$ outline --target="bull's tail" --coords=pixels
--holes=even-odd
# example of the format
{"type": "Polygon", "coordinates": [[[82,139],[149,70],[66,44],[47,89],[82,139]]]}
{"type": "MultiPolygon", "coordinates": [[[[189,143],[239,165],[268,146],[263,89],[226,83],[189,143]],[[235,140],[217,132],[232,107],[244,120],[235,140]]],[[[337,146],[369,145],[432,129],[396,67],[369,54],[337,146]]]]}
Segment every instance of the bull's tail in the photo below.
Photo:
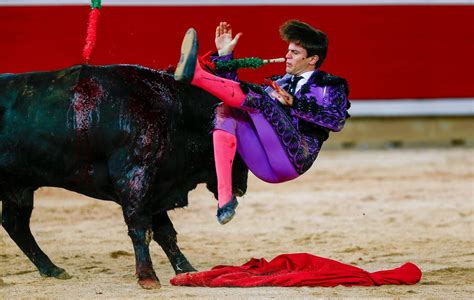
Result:
{"type": "Polygon", "coordinates": [[[0,133],[3,129],[4,125],[4,117],[6,109],[5,105],[6,95],[5,95],[9,90],[8,85],[9,87],[10,80],[15,77],[15,74],[7,73],[2,73],[4,74],[0,74],[0,133]]]}

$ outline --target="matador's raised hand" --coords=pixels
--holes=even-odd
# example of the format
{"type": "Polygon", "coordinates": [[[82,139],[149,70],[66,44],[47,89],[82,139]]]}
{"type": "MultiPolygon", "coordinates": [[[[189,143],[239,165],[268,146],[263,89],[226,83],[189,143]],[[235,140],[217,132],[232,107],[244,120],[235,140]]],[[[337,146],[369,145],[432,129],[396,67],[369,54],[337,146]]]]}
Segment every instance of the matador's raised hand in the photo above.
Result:
{"type": "Polygon", "coordinates": [[[240,31],[233,39],[231,25],[226,22],[220,22],[216,28],[215,43],[217,49],[220,56],[225,55],[232,53],[238,41],[242,34],[240,31]]]}

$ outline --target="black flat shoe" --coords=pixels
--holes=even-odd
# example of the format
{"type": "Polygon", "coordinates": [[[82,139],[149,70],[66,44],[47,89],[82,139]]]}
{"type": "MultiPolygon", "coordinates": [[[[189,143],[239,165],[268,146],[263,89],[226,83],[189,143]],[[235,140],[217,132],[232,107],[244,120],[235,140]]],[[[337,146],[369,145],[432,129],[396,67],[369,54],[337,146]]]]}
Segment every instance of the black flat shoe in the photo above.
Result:
{"type": "Polygon", "coordinates": [[[176,68],[174,75],[175,80],[187,82],[191,82],[194,76],[194,73],[197,61],[198,45],[197,36],[196,31],[191,27],[186,33],[183,39],[181,47],[181,54],[180,59],[176,68]]]}
{"type": "Polygon", "coordinates": [[[223,225],[227,223],[233,218],[235,214],[235,210],[238,206],[238,202],[235,195],[233,195],[231,201],[230,201],[221,208],[220,209],[218,205],[217,214],[217,219],[219,223],[223,225]]]}

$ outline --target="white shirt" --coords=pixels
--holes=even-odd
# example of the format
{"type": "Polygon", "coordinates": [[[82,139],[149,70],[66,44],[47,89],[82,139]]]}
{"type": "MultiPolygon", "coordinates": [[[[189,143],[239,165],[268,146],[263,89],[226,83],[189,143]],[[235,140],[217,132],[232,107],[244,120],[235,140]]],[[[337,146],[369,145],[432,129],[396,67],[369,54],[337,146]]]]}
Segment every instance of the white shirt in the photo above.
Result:
{"type": "MultiPolygon", "coordinates": [[[[300,76],[304,77],[298,81],[295,91],[295,93],[299,91],[304,84],[306,84],[309,79],[312,75],[315,70],[311,71],[308,71],[298,76],[300,76]]],[[[284,83],[288,83],[289,85],[289,80],[293,76],[287,73],[282,78],[277,80],[276,83],[280,85],[284,83]]],[[[276,100],[276,92],[271,86],[267,86],[265,90],[266,93],[272,98],[276,100]]]]}

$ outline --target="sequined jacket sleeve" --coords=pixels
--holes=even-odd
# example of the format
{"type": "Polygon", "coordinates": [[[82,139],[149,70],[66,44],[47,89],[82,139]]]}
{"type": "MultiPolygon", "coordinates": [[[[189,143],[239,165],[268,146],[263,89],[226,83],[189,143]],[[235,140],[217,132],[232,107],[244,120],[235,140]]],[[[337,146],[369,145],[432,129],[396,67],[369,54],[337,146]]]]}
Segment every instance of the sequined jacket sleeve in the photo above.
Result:
{"type": "Polygon", "coordinates": [[[294,97],[291,111],[291,115],[302,120],[318,125],[333,131],[339,131],[343,128],[345,121],[349,116],[347,111],[350,106],[348,101],[346,88],[344,84],[320,86],[314,83],[310,84],[305,84],[299,92],[294,97]]]}
{"type": "MultiPolygon", "coordinates": [[[[216,71],[216,75],[223,78],[229,79],[234,81],[238,81],[237,71],[235,70],[231,71],[216,71]]],[[[220,56],[216,53],[215,53],[211,56],[211,60],[212,62],[221,61],[228,61],[233,59],[233,53],[226,55],[220,56]]]]}

